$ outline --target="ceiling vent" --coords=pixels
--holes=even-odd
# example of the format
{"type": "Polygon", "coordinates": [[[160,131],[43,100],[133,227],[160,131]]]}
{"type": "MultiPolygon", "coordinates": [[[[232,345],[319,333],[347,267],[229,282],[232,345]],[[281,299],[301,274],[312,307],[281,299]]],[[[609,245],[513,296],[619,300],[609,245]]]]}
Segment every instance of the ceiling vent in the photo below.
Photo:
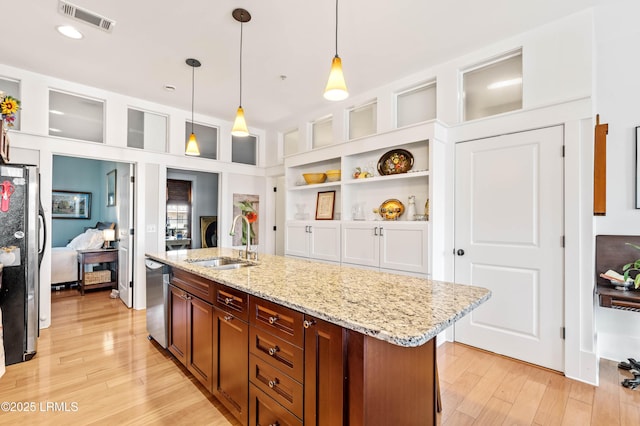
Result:
{"type": "Polygon", "coordinates": [[[99,28],[104,31],[110,32],[115,25],[115,21],[109,19],[87,10],[62,0],[59,0],[58,11],[64,15],[99,28]]]}

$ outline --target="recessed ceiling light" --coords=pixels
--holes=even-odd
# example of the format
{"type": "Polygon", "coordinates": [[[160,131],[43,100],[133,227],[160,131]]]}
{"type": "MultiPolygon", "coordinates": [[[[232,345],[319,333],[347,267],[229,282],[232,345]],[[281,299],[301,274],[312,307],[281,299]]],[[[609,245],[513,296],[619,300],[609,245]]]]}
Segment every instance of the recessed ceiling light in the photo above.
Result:
{"type": "Polygon", "coordinates": [[[172,92],[176,90],[176,87],[174,85],[166,84],[164,87],[165,90],[172,92]]]}
{"type": "Polygon", "coordinates": [[[58,133],[62,132],[62,130],[55,128],[49,128],[49,131],[54,133],[58,133]]]}
{"type": "Polygon", "coordinates": [[[51,114],[58,115],[64,115],[64,112],[57,110],[49,110],[50,115],[51,114]]]}
{"type": "Polygon", "coordinates": [[[82,39],[83,35],[78,30],[73,27],[69,25],[62,25],[57,27],[56,26],[57,31],[63,35],[70,38],[75,39],[82,39]]]}

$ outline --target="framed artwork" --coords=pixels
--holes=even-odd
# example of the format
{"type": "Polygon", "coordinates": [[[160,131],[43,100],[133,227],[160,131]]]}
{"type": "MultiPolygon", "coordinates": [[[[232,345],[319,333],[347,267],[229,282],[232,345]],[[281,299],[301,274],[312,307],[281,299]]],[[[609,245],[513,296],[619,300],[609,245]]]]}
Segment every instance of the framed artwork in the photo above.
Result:
{"type": "Polygon", "coordinates": [[[91,193],[84,192],[57,190],[52,190],[52,219],[91,219],[91,193]]]}
{"type": "Polygon", "coordinates": [[[117,172],[115,169],[107,173],[107,189],[106,187],[107,201],[106,206],[108,207],[116,205],[117,187],[117,172]]]}
{"type": "Polygon", "coordinates": [[[322,192],[318,192],[317,198],[316,213],[315,220],[332,220],[334,215],[335,191],[326,191],[322,192]]]}
{"type": "MultiPolygon", "coordinates": [[[[249,228],[249,233],[252,245],[259,245],[259,218],[258,214],[259,210],[259,196],[250,194],[239,194],[233,193],[233,217],[240,215],[246,216],[250,223],[249,228]]],[[[236,223],[235,234],[232,238],[232,246],[238,246],[246,244],[247,238],[247,228],[245,220],[240,220],[236,223]]]]}
{"type": "Polygon", "coordinates": [[[202,248],[217,247],[217,216],[200,216],[201,245],[202,248]]]}

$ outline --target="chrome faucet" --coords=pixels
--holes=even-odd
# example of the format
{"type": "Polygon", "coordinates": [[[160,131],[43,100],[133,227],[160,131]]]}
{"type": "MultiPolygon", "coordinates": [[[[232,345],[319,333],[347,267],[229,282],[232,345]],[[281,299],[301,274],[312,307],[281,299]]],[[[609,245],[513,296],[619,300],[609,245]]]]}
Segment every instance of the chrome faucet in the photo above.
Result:
{"type": "Polygon", "coordinates": [[[235,235],[235,227],[238,219],[241,218],[246,223],[247,229],[246,237],[245,259],[250,261],[250,255],[253,255],[254,260],[258,261],[257,247],[255,251],[251,251],[251,235],[250,224],[247,218],[242,214],[238,214],[240,215],[235,216],[233,220],[231,228],[229,232],[230,237],[235,235]]]}

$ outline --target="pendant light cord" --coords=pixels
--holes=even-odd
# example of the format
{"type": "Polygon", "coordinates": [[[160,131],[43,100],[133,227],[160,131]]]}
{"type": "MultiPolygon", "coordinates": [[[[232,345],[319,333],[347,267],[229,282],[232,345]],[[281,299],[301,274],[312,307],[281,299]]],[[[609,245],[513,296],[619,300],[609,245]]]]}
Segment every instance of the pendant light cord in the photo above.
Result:
{"type": "Polygon", "coordinates": [[[336,11],[335,30],[335,49],[336,53],[335,56],[338,57],[338,0],[336,0],[336,11]]]}
{"type": "Polygon", "coordinates": [[[240,44],[240,48],[239,69],[240,79],[239,90],[239,97],[240,95],[239,101],[239,105],[241,108],[242,104],[242,61],[243,39],[243,23],[241,20],[241,27],[240,44]]]}
{"type": "Polygon", "coordinates": [[[193,135],[194,131],[194,97],[195,77],[195,65],[192,65],[192,101],[191,99],[192,115],[191,132],[193,135]]]}

